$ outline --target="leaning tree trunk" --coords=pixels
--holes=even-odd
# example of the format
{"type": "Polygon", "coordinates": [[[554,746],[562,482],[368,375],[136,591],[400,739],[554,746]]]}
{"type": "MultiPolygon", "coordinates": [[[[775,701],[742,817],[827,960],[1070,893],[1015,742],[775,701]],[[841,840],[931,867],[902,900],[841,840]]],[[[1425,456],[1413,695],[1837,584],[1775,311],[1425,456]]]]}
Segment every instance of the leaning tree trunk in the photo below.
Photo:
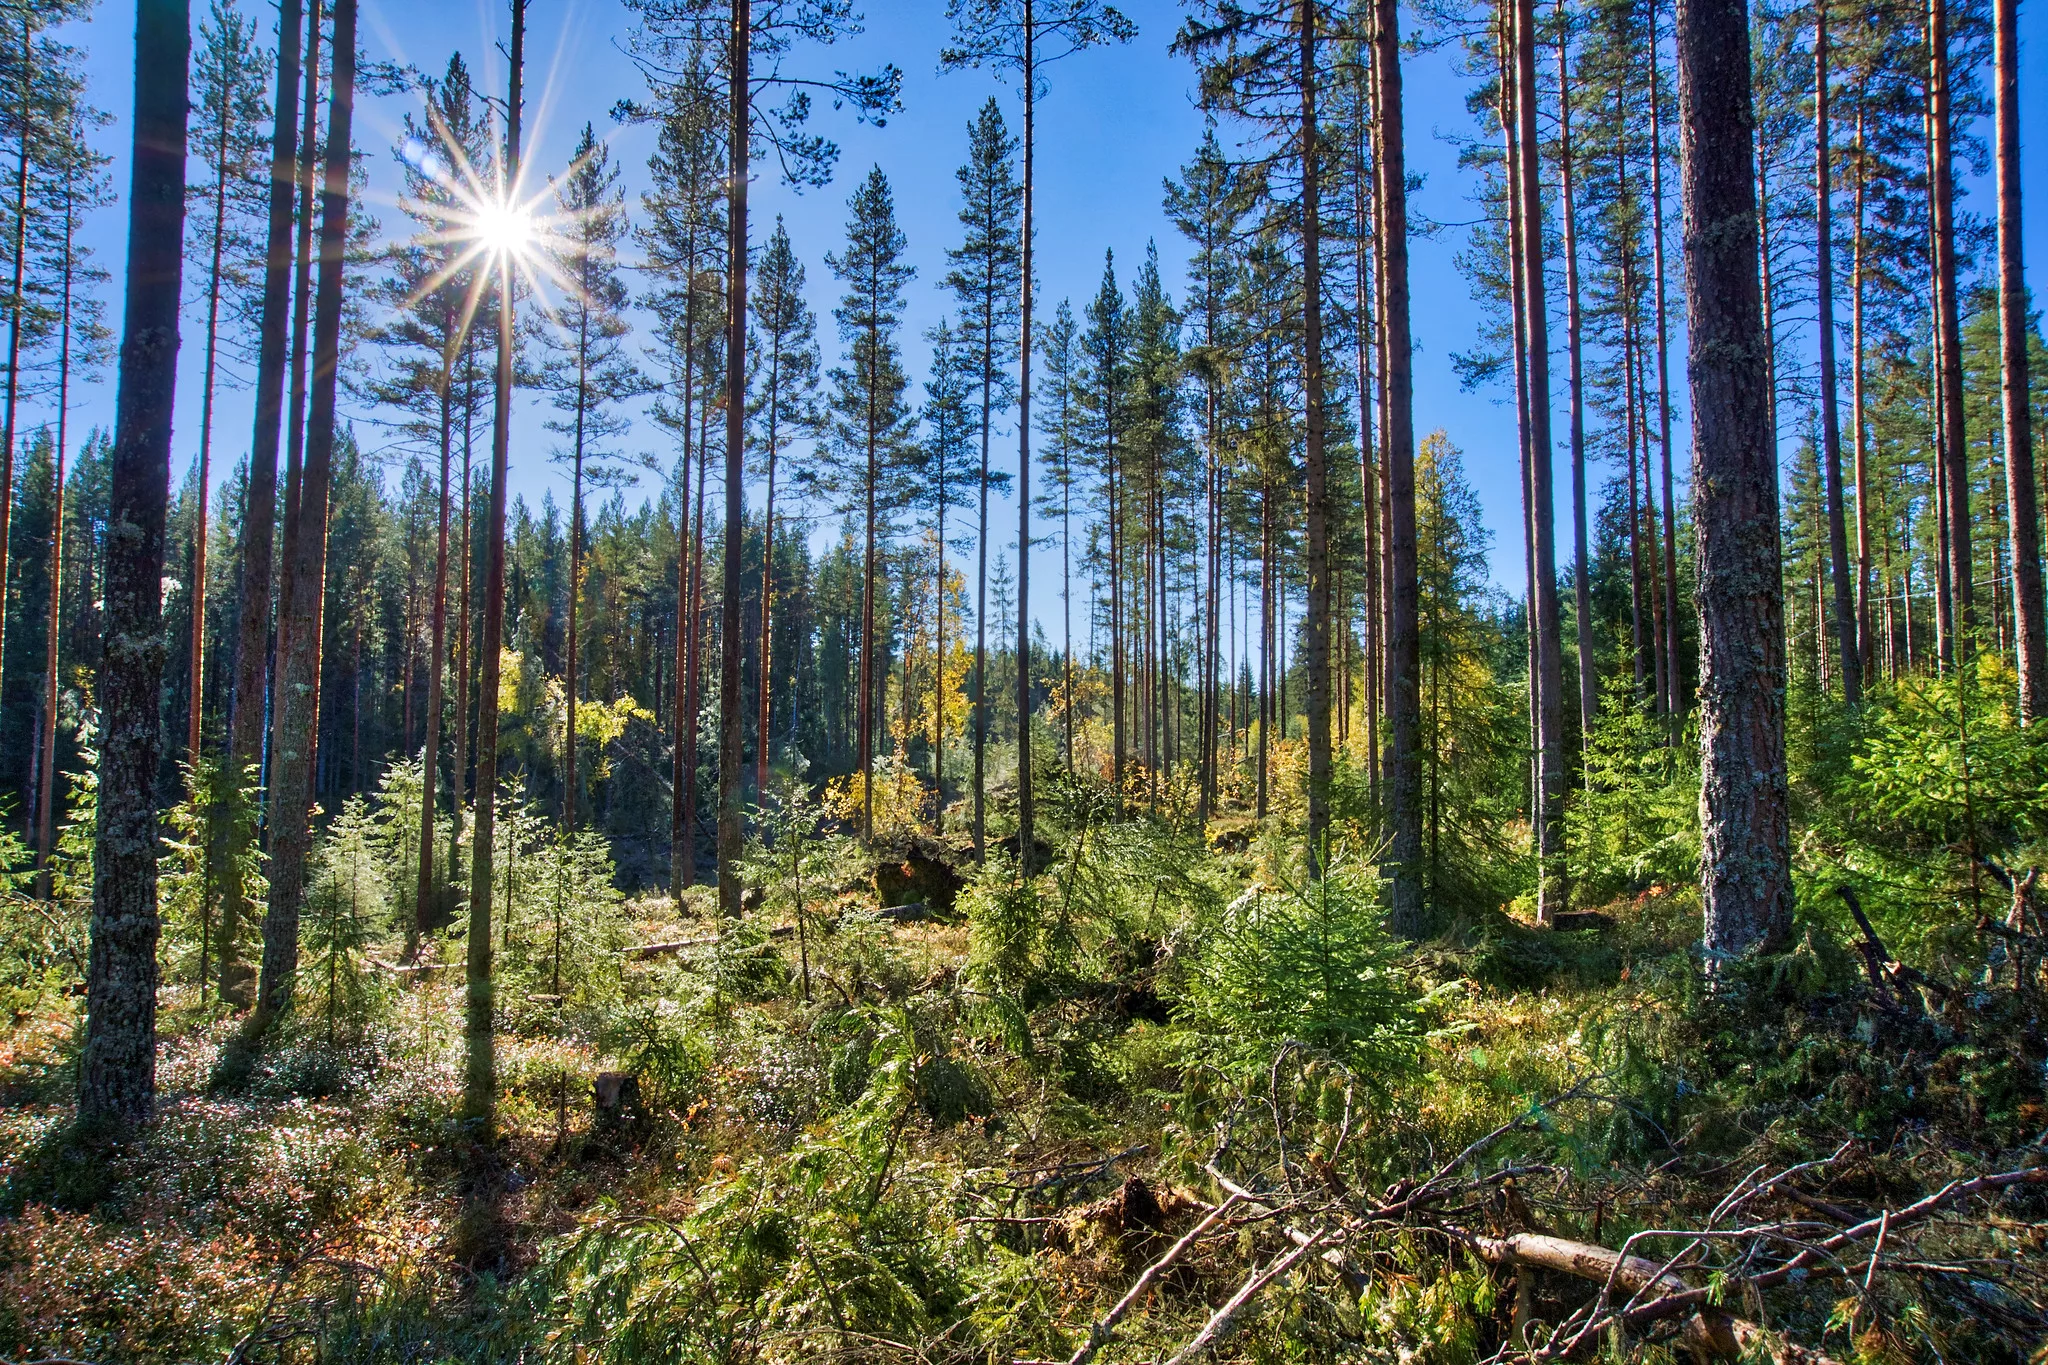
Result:
{"type": "Polygon", "coordinates": [[[274,759],[271,895],[263,926],[263,956],[252,1033],[259,1033],[288,1008],[297,971],[299,922],[308,879],[312,790],[318,733],[318,679],[321,641],[320,610],[325,584],[325,524],[334,437],[343,276],[349,217],[349,181],[357,0],[338,0],[335,9],[329,121],[322,192],[318,281],[314,306],[310,401],[297,511],[298,535],[285,567],[280,614],[289,624],[278,687],[282,742],[274,759]]]}
{"type": "Polygon", "coordinates": [[[1705,942],[1709,954],[1728,955],[1776,948],[1789,936],[1792,909],[1784,729],[1785,656],[1776,459],[1770,432],[1767,357],[1760,292],[1747,0],[1678,0],[1677,34],[1688,357],[1694,436],[1693,489],[1701,663],[1702,859],[1705,942]]]}
{"type": "Polygon", "coordinates": [[[2048,715],[2048,646],[2044,646],[2044,595],[2029,406],[2027,295],[2022,260],[2017,0],[1995,0],[1995,79],[2002,412],[2021,713],[2026,722],[2048,715]]]}
{"type": "Polygon", "coordinates": [[[1380,215],[1385,300],[1382,311],[1387,353],[1383,373],[1388,399],[1382,427],[1386,442],[1385,470],[1389,508],[1388,706],[1389,710],[1388,798],[1390,815],[1391,923],[1396,933],[1418,938],[1427,926],[1421,883],[1420,676],[1413,416],[1405,159],[1397,0],[1376,0],[1374,44],[1379,96],[1376,112],[1380,151],[1376,192],[1380,215]]]}
{"type": "Polygon", "coordinates": [[[746,394],[747,180],[750,147],[749,64],[751,41],[751,0],[733,0],[730,37],[730,147],[727,375],[726,384],[725,523],[721,658],[720,800],[717,819],[716,848],[719,903],[723,915],[737,918],[743,909],[739,864],[742,851],[742,740],[746,710],[742,693],[743,490],[746,394]]]}
{"type": "Polygon", "coordinates": [[[1830,146],[1830,73],[1826,0],[1817,0],[1815,30],[1815,126],[1816,258],[1821,404],[1822,455],[1835,634],[1845,702],[1853,707],[1861,703],[1862,678],[1847,535],[1838,408],[1834,298],[1830,146]]]}
{"type": "Polygon", "coordinates": [[[136,65],[127,284],[109,500],[103,654],[97,680],[102,723],[85,1043],[79,1065],[79,1123],[119,1131],[148,1119],[154,1103],[158,917],[155,782],[160,749],[159,702],[164,656],[161,622],[161,579],[177,357],[185,196],[186,102],[189,35],[188,0],[143,0],[138,4],[136,65]]]}
{"type": "MultiPolygon", "coordinates": [[[[262,763],[279,435],[283,406],[293,250],[301,23],[300,0],[281,0],[278,59],[252,444],[244,494],[238,624],[227,758],[228,780],[240,783],[244,770],[262,763]]],[[[239,1006],[248,1004],[251,981],[239,953],[240,925],[248,909],[240,878],[229,877],[221,908],[219,986],[221,998],[239,1006]]],[[[244,850],[236,846],[229,856],[238,862],[244,850]]]]}

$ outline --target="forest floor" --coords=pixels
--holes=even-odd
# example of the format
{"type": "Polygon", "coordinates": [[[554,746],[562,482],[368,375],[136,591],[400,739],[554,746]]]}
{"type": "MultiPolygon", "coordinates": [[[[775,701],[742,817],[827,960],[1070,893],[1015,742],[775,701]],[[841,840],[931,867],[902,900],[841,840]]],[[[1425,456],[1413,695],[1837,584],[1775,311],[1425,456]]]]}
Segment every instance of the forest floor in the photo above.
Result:
{"type": "MultiPolygon", "coordinates": [[[[2012,963],[2004,982],[1916,982],[1808,925],[1794,951],[1707,991],[1697,964],[1697,897],[1656,887],[1606,906],[1571,932],[1538,932],[1504,911],[1472,918],[1419,948],[1385,943],[1370,909],[1170,835],[1103,835],[1021,893],[991,871],[934,920],[889,919],[864,876],[827,879],[801,919],[775,898],[720,935],[709,893],[626,902],[617,943],[684,945],[653,953],[607,949],[565,982],[545,964],[500,995],[498,1139],[484,1146],[455,1119],[463,1075],[460,971],[388,972],[390,946],[363,954],[361,1009],[299,1020],[232,1092],[214,1070],[237,1021],[181,983],[164,989],[158,1118],[111,1153],[68,1137],[79,997],[54,993],[17,1012],[0,1040],[0,1357],[97,1362],[854,1360],[979,1361],[1674,1359],[1692,1351],[1788,1361],[2041,1360],[2048,1340],[2039,969],[2012,963]]],[[[454,933],[427,942],[421,961],[459,962],[454,933]]]]}

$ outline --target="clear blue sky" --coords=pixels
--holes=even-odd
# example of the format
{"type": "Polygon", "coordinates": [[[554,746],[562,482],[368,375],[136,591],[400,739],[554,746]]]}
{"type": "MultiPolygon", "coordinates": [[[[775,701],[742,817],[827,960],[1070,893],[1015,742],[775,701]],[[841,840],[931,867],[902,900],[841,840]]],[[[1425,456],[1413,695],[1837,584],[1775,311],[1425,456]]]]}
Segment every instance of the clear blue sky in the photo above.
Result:
{"type": "MultiPolygon", "coordinates": [[[[1038,264],[1042,315],[1066,297],[1079,309],[1099,283],[1105,249],[1113,249],[1124,280],[1156,238],[1168,286],[1179,294],[1186,251],[1161,212],[1161,182],[1187,159],[1202,131],[1189,64],[1166,51],[1182,12],[1173,4],[1134,0],[1125,6],[1141,31],[1129,47],[1091,51],[1054,66],[1039,121],[1038,264]]],[[[946,34],[942,0],[870,0],[864,35],[803,59],[822,69],[867,70],[891,60],[904,68],[903,111],[879,129],[821,108],[815,125],[839,142],[842,160],[834,185],[798,195],[764,177],[754,192],[756,244],[779,211],[807,268],[828,364],[837,358],[829,311],[836,291],[822,256],[841,245],[847,191],[875,163],[890,176],[917,273],[905,335],[916,377],[922,379],[922,330],[948,311],[943,250],[957,239],[955,167],[964,156],[966,124],[990,93],[998,93],[1016,124],[1016,92],[985,73],[937,74],[936,53],[946,34]]],[[[1442,426],[1463,452],[1494,539],[1494,578],[1518,591],[1522,575],[1518,479],[1512,420],[1501,394],[1461,393],[1449,357],[1473,345],[1480,316],[1452,260],[1465,234],[1452,228],[1413,245],[1416,421],[1420,434],[1442,426]]],[[[608,112],[619,98],[644,94],[642,77],[621,52],[634,18],[619,0],[530,0],[528,37],[529,163],[536,171],[561,166],[586,119],[608,137],[632,195],[643,186],[653,130],[611,126],[608,112]]],[[[368,59],[402,61],[436,72],[458,48],[486,88],[503,91],[504,0],[361,0],[361,37],[368,59]]],[[[1463,102],[1469,85],[1441,54],[1412,58],[1406,74],[1410,168],[1425,178],[1412,209],[1422,218],[1456,224],[1476,215],[1450,140],[1473,129],[1463,102]]],[[[92,99],[116,118],[100,135],[120,196],[126,193],[133,11],[123,0],[105,0],[70,36],[88,51],[92,99]]],[[[370,198],[388,236],[408,230],[393,203],[397,174],[388,152],[412,97],[361,99],[355,138],[369,154],[370,198]]],[[[514,432],[511,489],[534,503],[562,478],[545,460],[549,441],[535,400],[523,395],[514,432]]],[[[2037,0],[2022,7],[2023,128],[2048,128],[2048,18],[2037,0]]],[[[2048,271],[2048,149],[2030,146],[2025,161],[2029,279],[2048,271]]],[[[186,336],[174,446],[174,477],[181,480],[196,451],[200,337],[186,336]]],[[[245,375],[220,397],[214,479],[246,454],[250,416],[245,375]]],[[[88,238],[117,280],[124,252],[125,212],[102,212],[88,238]]],[[[1033,556],[1034,611],[1051,626],[1057,612],[1057,548],[1033,556]]],[[[73,429],[112,421],[112,373],[80,397],[73,429]]],[[[668,455],[660,435],[642,420],[624,442],[668,455]]],[[[1682,401],[1683,339],[1674,337],[1674,387],[1682,401]]],[[[241,0],[244,10],[274,26],[273,4],[241,0]]],[[[1972,184],[1968,208],[1988,211],[1988,186],[1972,184]]],[[[991,516],[1014,538],[1014,504],[991,516]]],[[[366,423],[360,433],[372,448],[381,437],[366,423]]],[[[997,445],[1014,465],[1014,437],[997,445]]],[[[1569,489],[1560,461],[1560,497],[1569,489]]]]}

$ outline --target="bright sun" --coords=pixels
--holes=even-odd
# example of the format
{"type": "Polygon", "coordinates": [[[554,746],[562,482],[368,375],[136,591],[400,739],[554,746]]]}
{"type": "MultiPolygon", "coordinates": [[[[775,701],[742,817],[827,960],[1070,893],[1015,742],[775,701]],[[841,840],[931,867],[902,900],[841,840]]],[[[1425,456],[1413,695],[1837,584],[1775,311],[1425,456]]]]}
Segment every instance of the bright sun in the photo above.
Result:
{"type": "Polygon", "coordinates": [[[522,208],[512,203],[485,201],[476,211],[473,227],[474,240],[493,256],[499,258],[521,256],[534,240],[534,226],[529,214],[522,208]]]}

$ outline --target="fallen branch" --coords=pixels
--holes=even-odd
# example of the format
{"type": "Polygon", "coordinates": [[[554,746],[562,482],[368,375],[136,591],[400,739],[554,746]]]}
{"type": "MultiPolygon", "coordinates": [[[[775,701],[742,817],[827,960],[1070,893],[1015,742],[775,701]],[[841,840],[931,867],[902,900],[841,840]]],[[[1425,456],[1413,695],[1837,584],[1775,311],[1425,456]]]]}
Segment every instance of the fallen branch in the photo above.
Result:
{"type": "MultiPolygon", "coordinates": [[[[1228,1197],[1277,1218],[1283,1210],[1226,1177],[1213,1162],[1205,1163],[1205,1170],[1228,1197]]],[[[1339,1249],[1331,1248],[1324,1252],[1321,1259],[1343,1278],[1355,1293],[1362,1293],[1369,1285],[1367,1278],[1352,1267],[1339,1249]]],[[[1278,1223],[1279,1230],[1300,1249],[1315,1243],[1323,1234],[1310,1234],[1285,1223],[1278,1223]]]]}
{"type": "MultiPolygon", "coordinates": [[[[618,951],[621,956],[655,956],[678,952],[693,948],[713,946],[724,940],[722,935],[709,936],[639,945],[630,945],[618,951]]],[[[796,933],[792,926],[777,926],[769,930],[770,939],[783,939],[791,937],[796,933]]],[[[756,945],[756,950],[768,945],[756,945]]]]}
{"type": "Polygon", "coordinates": [[[1896,988],[1912,985],[1937,997],[1945,1003],[1954,999],[1958,993],[1952,988],[1929,978],[1918,970],[1896,959],[1877,934],[1853,889],[1846,886],[1837,886],[1837,891],[1847,905],[1864,938],[1863,952],[1867,971],[1871,973],[1875,985],[1879,976],[1896,988]]]}
{"type": "Polygon", "coordinates": [[[1886,1211],[1806,1247],[1776,1268],[1728,1282],[1720,1291],[1703,1288],[1676,1289],[1642,1306],[1608,1315],[1586,1334],[1590,1339],[1617,1318],[1632,1330],[1710,1304],[1713,1298],[1737,1287],[1758,1290],[1773,1288],[1796,1278],[1841,1273],[1834,1253],[1866,1237],[1919,1222],[1966,1198],[2016,1185],[2048,1183],[2048,1167],[2036,1167],[1954,1182],[1899,1211],[1886,1211]]]}
{"type": "Polygon", "coordinates": [[[1127,1292],[1110,1311],[1092,1325],[1086,1339],[1067,1361],[1067,1365],[1084,1365],[1110,1337],[1116,1326],[1141,1299],[1151,1285],[1240,1201],[1238,1195],[1232,1195],[1212,1209],[1158,1260],[1149,1265],[1127,1292]]]}
{"type": "MultiPolygon", "coordinates": [[[[1603,1296],[1618,1288],[1633,1294],[1650,1287],[1668,1287],[1675,1293],[1690,1289],[1669,1266],[1602,1247],[1543,1234],[1523,1233],[1504,1238],[1472,1237],[1467,1244],[1490,1264],[1533,1267],[1603,1284],[1603,1296]]],[[[1757,1324],[1727,1315],[1709,1304],[1687,1332],[1689,1344],[1723,1357],[1747,1356],[1754,1345],[1763,1345],[1779,1365],[1838,1365],[1830,1357],[1778,1339],[1757,1324]]],[[[1567,1354],[1595,1334],[1590,1326],[1574,1335],[1557,1353],[1567,1354]]]]}
{"type": "Polygon", "coordinates": [[[446,970],[466,966],[465,962],[459,962],[408,964],[394,964],[370,956],[366,960],[372,967],[395,974],[414,974],[446,970]]]}
{"type": "Polygon", "coordinates": [[[1287,1273],[1328,1237],[1327,1231],[1320,1231],[1264,1269],[1253,1274],[1211,1317],[1196,1337],[1167,1361],[1165,1365],[1186,1365],[1202,1356],[1219,1343],[1234,1329],[1236,1318],[1249,1303],[1272,1282],[1287,1273]]]}
{"type": "Polygon", "coordinates": [[[1046,1177],[1020,1191],[1027,1195],[1037,1195],[1096,1178],[1106,1174],[1117,1164],[1150,1151],[1149,1144],[1140,1143],[1098,1160],[1068,1163],[1022,1174],[1044,1173],[1046,1177]]]}

